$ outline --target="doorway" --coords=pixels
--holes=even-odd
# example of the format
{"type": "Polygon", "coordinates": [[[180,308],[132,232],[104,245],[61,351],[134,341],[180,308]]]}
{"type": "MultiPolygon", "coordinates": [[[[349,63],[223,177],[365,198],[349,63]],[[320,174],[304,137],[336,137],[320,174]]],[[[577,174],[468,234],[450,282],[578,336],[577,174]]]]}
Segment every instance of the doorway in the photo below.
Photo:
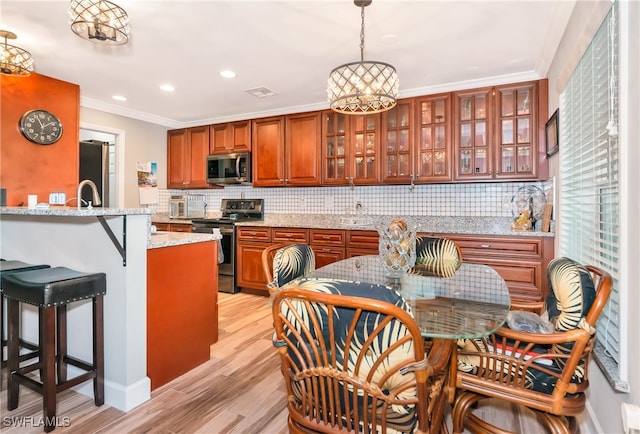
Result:
{"type": "Polygon", "coordinates": [[[79,141],[96,141],[103,142],[108,144],[109,163],[108,168],[108,197],[106,202],[110,208],[124,208],[124,184],[122,167],[124,166],[124,132],[120,130],[115,130],[110,128],[86,124],[81,122],[79,132],[79,141]]]}

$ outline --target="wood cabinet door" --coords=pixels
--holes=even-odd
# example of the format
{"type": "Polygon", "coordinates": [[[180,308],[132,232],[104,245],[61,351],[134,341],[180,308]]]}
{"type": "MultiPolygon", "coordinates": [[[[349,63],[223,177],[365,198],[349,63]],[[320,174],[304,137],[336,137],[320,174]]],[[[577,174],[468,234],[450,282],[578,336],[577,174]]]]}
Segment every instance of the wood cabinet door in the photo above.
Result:
{"type": "Polygon", "coordinates": [[[414,154],[414,136],[413,132],[414,114],[414,99],[409,99],[399,100],[395,107],[382,113],[381,118],[381,134],[382,182],[386,184],[407,184],[411,182],[415,173],[414,154]]]}
{"type": "Polygon", "coordinates": [[[347,164],[348,149],[349,143],[350,124],[348,120],[348,116],[331,110],[326,110],[322,112],[322,142],[321,151],[322,185],[345,185],[349,182],[348,178],[349,174],[347,164]]]}
{"type": "Polygon", "coordinates": [[[495,95],[496,101],[496,118],[495,122],[496,150],[495,156],[496,178],[507,179],[527,179],[536,178],[538,170],[537,147],[539,142],[536,125],[538,121],[537,110],[537,82],[530,82],[513,85],[496,87],[495,95]]]}
{"type": "Polygon", "coordinates": [[[494,177],[493,157],[494,145],[491,141],[493,137],[493,87],[459,92],[454,92],[454,144],[455,156],[454,167],[456,180],[488,180],[494,177]]]}
{"type": "Polygon", "coordinates": [[[291,115],[287,115],[285,121],[285,184],[293,186],[319,186],[321,182],[320,164],[321,160],[321,112],[314,112],[291,115]]]}
{"type": "Polygon", "coordinates": [[[415,169],[414,182],[437,182],[450,181],[452,177],[452,149],[451,126],[452,122],[451,101],[451,93],[415,98],[415,109],[416,113],[415,122],[415,169]]]}
{"type": "Polygon", "coordinates": [[[251,149],[251,120],[246,120],[228,123],[210,125],[210,154],[223,154],[233,152],[249,152],[251,149]]]}
{"type": "Polygon", "coordinates": [[[242,287],[260,290],[264,290],[265,294],[268,294],[266,277],[262,265],[262,253],[269,243],[237,242],[237,257],[236,276],[237,286],[242,287]]]}
{"type": "Polygon", "coordinates": [[[381,164],[380,141],[380,128],[381,118],[379,113],[375,114],[367,114],[348,117],[351,123],[350,145],[348,154],[349,160],[349,183],[357,185],[375,185],[381,182],[380,168],[381,164]]]}
{"type": "Polygon", "coordinates": [[[314,251],[316,269],[326,265],[336,262],[340,260],[345,259],[345,249],[338,247],[330,247],[314,245],[311,245],[313,251],[314,251]]]}
{"type": "Polygon", "coordinates": [[[204,126],[200,127],[188,128],[190,144],[188,156],[189,160],[189,173],[188,188],[208,188],[206,164],[206,159],[209,154],[209,126],[204,126]]]}
{"type": "Polygon", "coordinates": [[[284,186],[284,116],[272,117],[253,120],[252,127],[253,171],[253,186],[284,186]]]}
{"type": "Polygon", "coordinates": [[[172,130],[167,132],[167,188],[184,188],[188,183],[187,172],[188,140],[188,134],[186,129],[172,130]]]}

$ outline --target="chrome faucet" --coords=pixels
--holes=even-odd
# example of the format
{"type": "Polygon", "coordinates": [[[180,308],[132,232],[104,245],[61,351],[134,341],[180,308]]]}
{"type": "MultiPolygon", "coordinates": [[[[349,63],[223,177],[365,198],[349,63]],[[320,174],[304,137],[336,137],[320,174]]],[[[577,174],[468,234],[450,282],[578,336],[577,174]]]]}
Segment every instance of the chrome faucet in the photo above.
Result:
{"type": "MultiPolygon", "coordinates": [[[[96,186],[94,182],[88,179],[85,179],[79,183],[77,191],[77,208],[80,209],[82,208],[82,200],[81,196],[82,194],[82,190],[85,185],[89,185],[92,191],[93,197],[93,203],[96,205],[101,205],[101,200],[96,186]]],[[[89,202],[89,206],[91,206],[91,202],[89,202]]]]}

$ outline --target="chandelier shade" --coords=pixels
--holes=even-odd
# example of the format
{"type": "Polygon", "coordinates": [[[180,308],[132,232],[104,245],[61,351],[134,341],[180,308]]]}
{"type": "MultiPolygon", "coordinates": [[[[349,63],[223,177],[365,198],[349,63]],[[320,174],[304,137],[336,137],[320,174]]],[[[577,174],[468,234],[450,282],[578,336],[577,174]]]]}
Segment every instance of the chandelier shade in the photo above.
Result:
{"type": "Polygon", "coordinates": [[[17,35],[10,31],[0,30],[0,38],[4,38],[4,42],[0,46],[0,73],[7,75],[28,76],[33,70],[33,60],[31,54],[27,51],[19,47],[7,43],[7,39],[16,39],[17,35]]]}
{"type": "Polygon", "coordinates": [[[69,12],[71,20],[71,28],[74,33],[82,38],[95,42],[111,45],[122,45],[128,42],[130,30],[129,18],[125,10],[114,3],[106,0],[71,0],[69,12]]]}
{"type": "Polygon", "coordinates": [[[360,61],[348,63],[337,67],[330,72],[327,84],[327,94],[331,109],[337,112],[347,114],[377,113],[391,109],[396,105],[399,91],[399,82],[396,70],[392,65],[382,62],[364,60],[364,8],[370,4],[372,0],[354,0],[355,5],[361,7],[360,61]]]}

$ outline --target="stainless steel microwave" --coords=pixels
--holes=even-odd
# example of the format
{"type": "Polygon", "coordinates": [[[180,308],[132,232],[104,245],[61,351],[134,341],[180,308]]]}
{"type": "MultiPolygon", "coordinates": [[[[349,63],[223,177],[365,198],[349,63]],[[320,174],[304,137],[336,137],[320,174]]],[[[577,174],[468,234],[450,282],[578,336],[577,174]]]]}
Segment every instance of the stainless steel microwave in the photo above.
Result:
{"type": "Polygon", "coordinates": [[[209,155],[206,162],[207,166],[207,182],[213,184],[240,184],[252,182],[251,161],[251,153],[230,153],[232,154],[209,155]]]}

